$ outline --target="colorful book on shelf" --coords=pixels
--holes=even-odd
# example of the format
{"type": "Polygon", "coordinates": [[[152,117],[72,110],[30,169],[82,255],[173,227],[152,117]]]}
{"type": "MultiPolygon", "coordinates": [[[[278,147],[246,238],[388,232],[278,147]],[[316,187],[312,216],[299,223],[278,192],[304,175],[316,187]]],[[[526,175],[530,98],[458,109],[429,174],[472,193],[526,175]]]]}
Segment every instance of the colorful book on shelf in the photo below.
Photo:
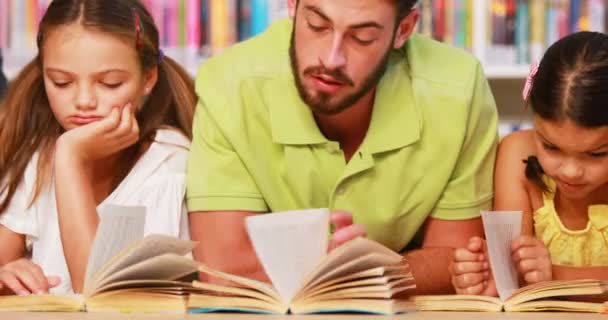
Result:
{"type": "Polygon", "coordinates": [[[268,0],[251,0],[251,37],[261,33],[266,29],[269,24],[270,9],[268,5],[268,0]]]}
{"type": "Polygon", "coordinates": [[[80,311],[95,312],[110,311],[133,312],[186,312],[186,302],[188,293],[194,289],[190,282],[179,281],[182,277],[196,272],[199,264],[186,256],[193,248],[193,242],[160,235],[150,235],[143,238],[143,230],[145,222],[145,207],[106,206],[100,216],[100,222],[87,267],[83,294],[75,295],[54,295],[4,296],[0,297],[0,311],[80,311]]]}
{"type": "Polygon", "coordinates": [[[490,262],[499,297],[466,295],[413,296],[412,300],[420,310],[431,311],[510,311],[514,312],[535,311],[551,311],[592,312],[603,313],[608,312],[608,305],[600,303],[563,300],[567,298],[582,298],[593,299],[608,294],[608,281],[592,280],[548,281],[519,288],[518,275],[512,260],[510,248],[511,241],[520,235],[522,212],[482,212],[482,218],[490,262]]]}
{"type": "Polygon", "coordinates": [[[228,311],[283,314],[288,312],[298,314],[340,312],[356,312],[380,314],[394,314],[413,310],[413,303],[396,297],[415,287],[409,267],[401,255],[369,239],[357,238],[327,253],[329,228],[329,211],[324,209],[267,214],[247,218],[246,227],[254,248],[272,285],[218,271],[203,265],[198,271],[212,279],[218,280],[224,284],[196,281],[193,286],[202,291],[190,295],[188,305],[192,313],[228,311]]]}
{"type": "Polygon", "coordinates": [[[515,18],[516,22],[515,36],[516,56],[516,63],[521,64],[530,64],[530,49],[529,45],[530,41],[529,36],[530,25],[529,10],[529,0],[518,0],[517,2],[515,18]]]}

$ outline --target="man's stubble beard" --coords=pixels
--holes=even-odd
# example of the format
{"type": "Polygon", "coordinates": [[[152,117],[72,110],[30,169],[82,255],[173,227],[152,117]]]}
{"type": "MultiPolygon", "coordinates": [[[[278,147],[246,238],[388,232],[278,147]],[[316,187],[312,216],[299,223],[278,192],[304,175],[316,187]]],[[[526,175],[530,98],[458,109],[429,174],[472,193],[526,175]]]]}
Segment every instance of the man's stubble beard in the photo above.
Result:
{"type": "MultiPolygon", "coordinates": [[[[295,17],[291,36],[289,52],[290,58],[290,63],[296,86],[301,99],[307,104],[313,113],[321,115],[336,115],[346,110],[354,105],[359,101],[367,94],[376,87],[387,70],[390,56],[392,50],[389,46],[382,58],[370,74],[362,83],[360,89],[338,101],[332,103],[331,99],[332,95],[327,93],[319,92],[315,95],[310,94],[305,88],[301,77],[311,73],[321,74],[325,74],[343,82],[345,86],[349,85],[354,86],[354,82],[345,74],[340,70],[328,70],[321,66],[308,67],[301,73],[299,72],[300,68],[299,62],[295,50],[295,32],[296,20],[295,17]]],[[[394,41],[396,32],[392,35],[391,45],[394,41]]]]}

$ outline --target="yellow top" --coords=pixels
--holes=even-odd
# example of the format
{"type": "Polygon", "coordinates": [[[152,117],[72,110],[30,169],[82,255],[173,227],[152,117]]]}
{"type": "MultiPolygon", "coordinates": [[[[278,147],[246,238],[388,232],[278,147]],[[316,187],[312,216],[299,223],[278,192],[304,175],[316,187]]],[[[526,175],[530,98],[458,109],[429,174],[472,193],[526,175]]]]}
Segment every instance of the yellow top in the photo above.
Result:
{"type": "Polygon", "coordinates": [[[478,62],[465,52],[417,35],[412,36],[405,48],[392,51],[388,68],[377,88],[370,126],[364,141],[347,164],[338,142],[327,139],[320,131],[309,108],[298,95],[289,63],[288,51],[292,26],[290,19],[275,23],[261,35],[233,47],[205,62],[199,71],[196,84],[199,102],[196,112],[188,171],[187,202],[189,211],[218,211],[235,210],[267,212],[324,207],[352,212],[355,222],[366,225],[369,237],[397,251],[403,250],[429,216],[446,220],[460,220],[478,217],[482,209],[490,208],[493,196],[492,178],[497,140],[497,113],[490,89],[478,62]]]}
{"type": "Polygon", "coordinates": [[[535,212],[534,219],[534,224],[536,237],[542,240],[550,252],[553,264],[567,266],[577,267],[608,266],[608,205],[593,205],[588,207],[588,216],[589,220],[586,228],[582,230],[571,230],[563,225],[555,208],[554,199],[556,187],[552,180],[546,179],[549,189],[554,191],[543,194],[544,206],[540,208],[535,212]]]}

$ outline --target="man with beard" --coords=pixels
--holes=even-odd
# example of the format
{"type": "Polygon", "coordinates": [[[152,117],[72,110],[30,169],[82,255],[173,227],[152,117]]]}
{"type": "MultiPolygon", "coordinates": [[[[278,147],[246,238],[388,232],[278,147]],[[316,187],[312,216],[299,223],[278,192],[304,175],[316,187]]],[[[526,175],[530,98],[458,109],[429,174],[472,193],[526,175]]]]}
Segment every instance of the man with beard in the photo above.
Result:
{"type": "Polygon", "coordinates": [[[0,50],[0,100],[1,100],[5,93],[7,88],[7,80],[3,72],[3,64],[2,53],[0,50]]]}
{"type": "Polygon", "coordinates": [[[194,253],[196,259],[223,271],[257,279],[267,280],[248,238],[244,225],[245,217],[259,213],[323,207],[331,208],[336,231],[332,234],[331,249],[357,236],[367,236],[405,255],[416,279],[418,293],[453,293],[448,270],[454,248],[466,245],[471,236],[482,236],[480,210],[490,208],[493,196],[492,179],[497,139],[497,114],[494,101],[480,64],[467,53],[412,33],[419,16],[414,0],[289,0],[291,20],[277,22],[259,37],[237,45],[205,63],[199,71],[196,84],[199,101],[194,124],[194,135],[189,162],[187,201],[189,207],[192,238],[200,242],[194,253]]]}

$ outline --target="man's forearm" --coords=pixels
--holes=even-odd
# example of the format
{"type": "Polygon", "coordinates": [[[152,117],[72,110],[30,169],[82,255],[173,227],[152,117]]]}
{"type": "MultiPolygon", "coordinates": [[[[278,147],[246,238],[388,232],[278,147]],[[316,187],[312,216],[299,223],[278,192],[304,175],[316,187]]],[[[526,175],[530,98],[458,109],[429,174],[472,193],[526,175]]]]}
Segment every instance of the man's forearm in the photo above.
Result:
{"type": "Polygon", "coordinates": [[[427,248],[411,251],[404,254],[406,259],[409,264],[416,283],[416,290],[407,292],[408,295],[414,294],[418,295],[429,294],[453,294],[454,290],[450,280],[450,275],[448,271],[449,262],[452,260],[453,248],[448,248],[441,247],[437,248],[427,248]]]}

